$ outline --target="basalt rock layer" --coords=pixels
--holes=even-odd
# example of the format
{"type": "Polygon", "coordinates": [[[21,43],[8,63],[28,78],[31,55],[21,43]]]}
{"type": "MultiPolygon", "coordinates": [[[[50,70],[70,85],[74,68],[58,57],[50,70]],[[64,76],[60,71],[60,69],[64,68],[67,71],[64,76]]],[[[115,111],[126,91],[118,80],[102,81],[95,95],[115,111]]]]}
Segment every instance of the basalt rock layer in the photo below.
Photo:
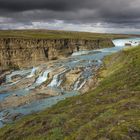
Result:
{"type": "Polygon", "coordinates": [[[71,55],[73,52],[83,50],[89,50],[113,46],[111,39],[90,40],[72,39],[55,39],[57,40],[51,39],[38,39],[20,38],[0,38],[0,66],[2,69],[9,68],[19,68],[34,65],[43,61],[50,60],[52,60],[65,57],[71,55]]]}

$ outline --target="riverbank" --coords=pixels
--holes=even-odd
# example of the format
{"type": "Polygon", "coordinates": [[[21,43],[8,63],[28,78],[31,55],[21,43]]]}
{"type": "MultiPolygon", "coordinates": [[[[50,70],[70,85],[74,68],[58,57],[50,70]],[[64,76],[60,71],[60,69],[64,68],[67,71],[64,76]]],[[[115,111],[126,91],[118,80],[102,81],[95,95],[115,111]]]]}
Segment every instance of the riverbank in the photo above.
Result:
{"type": "Polygon", "coordinates": [[[1,113],[0,115],[1,121],[3,125],[29,114],[40,111],[57,103],[58,101],[63,100],[68,97],[74,96],[78,95],[78,91],[83,93],[87,91],[92,88],[95,83],[96,85],[96,75],[97,71],[102,63],[100,59],[102,59],[106,53],[98,51],[92,50],[91,52],[85,51],[85,55],[81,55],[81,53],[79,50],[79,55],[70,57],[66,59],[62,59],[58,61],[53,61],[48,63],[44,63],[30,69],[26,69],[22,70],[14,71],[6,75],[5,82],[1,85],[0,90],[0,109],[1,113]]]}
{"type": "Polygon", "coordinates": [[[140,112],[140,78],[140,46],[135,48],[131,48],[112,55],[105,58],[104,63],[105,65],[100,72],[100,78],[99,76],[100,83],[96,89],[87,93],[88,94],[81,95],[67,99],[40,113],[34,114],[26,117],[11,125],[8,125],[0,130],[0,139],[3,140],[9,139],[7,140],[26,139],[38,139],[61,140],[65,139],[70,140],[83,140],[87,139],[91,140],[104,139],[122,140],[127,139],[131,140],[132,139],[138,140],[140,136],[140,122],[139,118],[140,112]]]}

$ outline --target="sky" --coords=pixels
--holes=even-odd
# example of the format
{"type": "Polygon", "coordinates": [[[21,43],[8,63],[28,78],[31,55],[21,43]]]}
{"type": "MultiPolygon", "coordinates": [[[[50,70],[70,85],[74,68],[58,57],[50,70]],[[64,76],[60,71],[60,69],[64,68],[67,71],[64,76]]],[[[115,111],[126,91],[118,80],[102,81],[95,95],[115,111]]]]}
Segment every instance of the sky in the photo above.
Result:
{"type": "Polygon", "coordinates": [[[78,31],[94,32],[107,33],[129,33],[140,34],[140,10],[139,6],[140,4],[140,0],[0,0],[0,29],[43,29],[63,30],[78,31]]]}

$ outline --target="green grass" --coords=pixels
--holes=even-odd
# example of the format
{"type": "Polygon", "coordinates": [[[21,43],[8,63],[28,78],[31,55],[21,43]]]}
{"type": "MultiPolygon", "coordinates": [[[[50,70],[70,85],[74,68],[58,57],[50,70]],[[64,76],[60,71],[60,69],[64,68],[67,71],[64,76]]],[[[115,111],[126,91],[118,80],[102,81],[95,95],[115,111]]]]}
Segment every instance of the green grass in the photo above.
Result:
{"type": "Polygon", "coordinates": [[[0,30],[0,35],[1,39],[2,37],[9,38],[7,37],[14,38],[37,38],[54,39],[86,39],[90,40],[99,39],[105,39],[109,38],[107,39],[121,38],[125,38],[135,36],[133,35],[128,35],[112,34],[106,34],[96,33],[80,32],[64,31],[47,30],[6,30],[4,31],[0,30]]]}
{"type": "Polygon", "coordinates": [[[40,113],[27,116],[13,124],[5,126],[4,128],[0,129],[0,140],[139,140],[140,136],[140,47],[136,47],[136,48],[124,50],[124,51],[114,54],[105,58],[104,62],[105,66],[101,69],[99,77],[100,83],[98,87],[93,91],[91,91],[86,94],[70,98],[60,102],[52,107],[40,113]]]}

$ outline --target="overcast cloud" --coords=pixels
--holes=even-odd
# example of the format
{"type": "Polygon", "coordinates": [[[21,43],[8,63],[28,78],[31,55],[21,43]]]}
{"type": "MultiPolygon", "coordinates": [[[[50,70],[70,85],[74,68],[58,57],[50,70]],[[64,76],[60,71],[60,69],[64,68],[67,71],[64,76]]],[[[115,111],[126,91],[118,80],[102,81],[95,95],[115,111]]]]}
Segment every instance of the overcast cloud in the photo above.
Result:
{"type": "Polygon", "coordinates": [[[42,28],[49,29],[72,30],[83,31],[100,32],[104,32],[127,33],[140,33],[140,10],[139,6],[140,4],[140,0],[0,0],[0,29],[38,29],[42,28]]]}

